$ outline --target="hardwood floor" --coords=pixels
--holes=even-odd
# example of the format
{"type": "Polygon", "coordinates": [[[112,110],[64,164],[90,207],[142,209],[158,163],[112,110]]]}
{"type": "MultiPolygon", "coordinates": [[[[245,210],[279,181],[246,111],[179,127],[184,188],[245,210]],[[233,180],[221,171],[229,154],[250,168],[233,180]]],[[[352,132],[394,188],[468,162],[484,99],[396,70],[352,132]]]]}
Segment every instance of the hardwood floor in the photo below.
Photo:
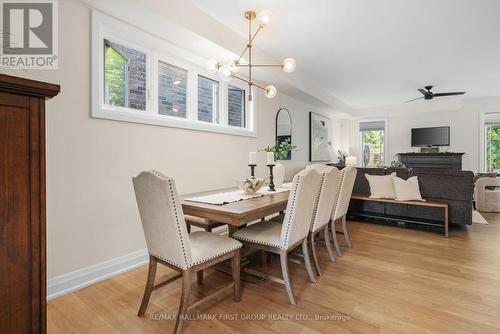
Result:
{"type": "MultiPolygon", "coordinates": [[[[465,227],[451,227],[449,239],[444,238],[441,233],[358,222],[350,222],[353,249],[342,247],[343,255],[335,264],[330,262],[324,244],[319,244],[320,263],[323,274],[315,285],[310,283],[303,265],[291,263],[290,269],[298,306],[290,306],[284,286],[268,281],[259,287],[244,283],[241,303],[235,303],[230,294],[204,306],[190,317],[206,318],[187,323],[184,333],[373,333],[500,333],[500,214],[483,214],[490,224],[465,227]],[[314,321],[317,314],[331,318],[314,321]],[[265,319],[247,321],[252,317],[265,319]],[[267,317],[282,318],[273,321],[267,317]],[[225,315],[234,319],[221,319],[225,315]]],[[[147,273],[147,265],[140,268],[48,302],[48,333],[172,333],[175,320],[164,319],[177,313],[180,295],[180,282],[176,282],[154,292],[144,318],[137,317],[147,273]]],[[[229,277],[214,271],[207,271],[203,286],[198,286],[193,279],[193,298],[198,298],[229,281],[229,277]]],[[[171,270],[158,266],[157,282],[173,274],[171,270]]],[[[267,268],[274,274],[280,274],[278,260],[267,268]]],[[[345,245],[343,238],[339,236],[340,245],[345,245]]]]}

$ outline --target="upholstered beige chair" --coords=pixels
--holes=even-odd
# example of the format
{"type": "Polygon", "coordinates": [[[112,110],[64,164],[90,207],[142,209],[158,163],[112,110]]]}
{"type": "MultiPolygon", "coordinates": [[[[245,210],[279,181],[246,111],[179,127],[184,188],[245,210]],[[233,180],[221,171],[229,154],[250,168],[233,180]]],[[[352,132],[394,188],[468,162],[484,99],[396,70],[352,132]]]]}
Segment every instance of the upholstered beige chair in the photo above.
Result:
{"type": "MultiPolygon", "coordinates": [[[[349,247],[352,247],[352,242],[348,232],[348,229],[346,216],[348,209],[357,172],[356,168],[350,166],[346,166],[342,171],[342,177],[338,201],[337,202],[335,208],[332,213],[332,234],[335,235],[336,231],[336,222],[341,219],[342,225],[342,230],[346,241],[349,247]]],[[[342,255],[341,254],[340,248],[336,243],[336,251],[338,256],[342,255]]]]}
{"type": "Polygon", "coordinates": [[[315,164],[310,164],[305,167],[307,169],[314,169],[320,173],[324,171],[325,169],[329,167],[328,165],[321,163],[317,163],[315,164]]]}
{"type": "MultiPolygon", "coordinates": [[[[330,239],[329,226],[332,216],[332,212],[336,204],[339,194],[341,182],[342,174],[343,173],[336,168],[327,166],[326,168],[322,168],[322,177],[319,194],[314,213],[309,235],[310,243],[312,251],[316,272],[320,277],[321,273],[316,248],[315,237],[318,233],[323,232],[326,245],[331,261],[335,263],[335,258],[331,246],[330,239]]],[[[337,246],[336,235],[334,232],[333,236],[335,245],[337,246]]]]}
{"type": "Polygon", "coordinates": [[[475,184],[474,193],[474,198],[477,211],[482,212],[500,212],[500,178],[494,177],[482,177],[477,180],[475,184]]]}
{"type": "Polygon", "coordinates": [[[307,238],[311,224],[314,209],[319,192],[321,180],[321,175],[316,171],[309,168],[298,173],[293,180],[283,224],[272,221],[259,222],[234,232],[233,237],[243,242],[243,244],[262,250],[280,255],[282,273],[283,279],[275,277],[260,271],[244,267],[244,271],[254,275],[266,278],[285,285],[291,304],[296,305],[295,297],[291,286],[288,268],[288,253],[301,244],[304,255],[306,268],[311,281],[315,283],[315,278],[309,258],[307,238]]]}
{"type": "Polygon", "coordinates": [[[146,171],[133,178],[134,189],[149,254],[149,268],[146,286],[138,314],[140,317],[145,313],[152,291],[182,277],[182,292],[178,316],[175,326],[174,333],[180,333],[185,316],[191,309],[220,294],[225,289],[232,287],[235,301],[240,301],[240,249],[243,245],[234,239],[207,232],[200,231],[188,234],[184,217],[174,180],[156,171],[146,171]],[[232,258],[232,266],[233,282],[189,306],[192,273],[202,273],[203,269],[232,258]],[[180,273],[161,283],[154,285],[157,263],[160,263],[180,273]]]}
{"type": "Polygon", "coordinates": [[[204,218],[187,215],[184,215],[185,219],[188,233],[192,232],[191,231],[191,227],[194,226],[198,227],[206,231],[207,232],[212,232],[213,229],[221,226],[226,225],[223,223],[215,222],[204,218]]]}

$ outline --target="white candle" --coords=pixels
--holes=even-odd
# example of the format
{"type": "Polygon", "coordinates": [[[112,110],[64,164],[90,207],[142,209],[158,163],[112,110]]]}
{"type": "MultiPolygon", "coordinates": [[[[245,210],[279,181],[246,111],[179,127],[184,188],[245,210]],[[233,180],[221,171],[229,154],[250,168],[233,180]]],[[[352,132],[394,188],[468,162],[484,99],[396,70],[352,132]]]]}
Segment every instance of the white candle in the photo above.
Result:
{"type": "Polygon", "coordinates": [[[267,165],[274,165],[275,163],[274,156],[274,152],[267,152],[267,165]]]}
{"type": "Polygon", "coordinates": [[[257,163],[257,161],[256,152],[249,152],[249,165],[256,165],[257,163]]]}

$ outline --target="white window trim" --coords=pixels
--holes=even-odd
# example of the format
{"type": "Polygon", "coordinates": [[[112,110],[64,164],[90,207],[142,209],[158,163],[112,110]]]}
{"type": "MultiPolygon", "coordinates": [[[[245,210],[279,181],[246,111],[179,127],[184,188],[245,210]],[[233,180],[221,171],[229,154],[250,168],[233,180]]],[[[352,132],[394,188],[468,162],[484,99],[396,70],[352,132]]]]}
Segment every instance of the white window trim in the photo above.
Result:
{"type": "Polygon", "coordinates": [[[97,118],[138,123],[186,129],[250,137],[256,137],[256,114],[254,108],[255,101],[249,102],[246,96],[246,128],[227,126],[227,84],[243,88],[248,95],[248,86],[243,85],[235,79],[227,83],[220,80],[216,75],[209,73],[204,68],[207,60],[189,52],[164,40],[92,9],[92,52],[91,56],[92,68],[92,99],[91,117],[97,118]],[[132,109],[106,105],[104,103],[104,75],[103,42],[105,38],[146,53],[147,93],[146,111],[132,109]],[[180,67],[188,71],[187,94],[187,119],[158,114],[158,78],[157,65],[158,60],[180,67]],[[219,124],[213,123],[198,121],[197,94],[197,78],[198,74],[219,82],[219,124]],[[139,43],[131,41],[141,41],[139,43]]]}
{"type": "Polygon", "coordinates": [[[357,131],[357,147],[358,153],[357,157],[359,162],[358,165],[362,167],[363,161],[363,152],[361,146],[362,142],[362,138],[360,128],[360,123],[369,122],[377,122],[384,121],[384,166],[390,166],[389,153],[389,148],[388,144],[389,144],[388,138],[389,130],[388,117],[379,117],[377,118],[368,118],[358,119],[356,131],[357,131]]]}

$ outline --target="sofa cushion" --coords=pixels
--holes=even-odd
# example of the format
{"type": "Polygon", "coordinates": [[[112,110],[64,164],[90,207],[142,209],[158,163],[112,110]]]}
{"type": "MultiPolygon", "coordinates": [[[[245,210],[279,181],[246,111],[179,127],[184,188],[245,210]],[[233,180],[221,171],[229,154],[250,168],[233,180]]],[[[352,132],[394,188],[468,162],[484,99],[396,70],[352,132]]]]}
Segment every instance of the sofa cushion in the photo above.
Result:
{"type": "Polygon", "coordinates": [[[365,175],[369,183],[370,191],[370,198],[379,198],[394,199],[396,196],[393,179],[396,175],[396,173],[389,175],[371,175],[367,173],[365,175]]]}
{"type": "Polygon", "coordinates": [[[396,200],[401,201],[422,200],[421,194],[420,194],[418,178],[414,176],[404,180],[398,177],[393,178],[394,183],[394,187],[396,194],[396,200]]]}
{"type": "Polygon", "coordinates": [[[364,195],[370,195],[370,189],[368,181],[365,176],[365,174],[376,175],[385,175],[385,170],[381,168],[357,168],[358,172],[356,176],[356,178],[353,190],[353,194],[364,195]]]}

